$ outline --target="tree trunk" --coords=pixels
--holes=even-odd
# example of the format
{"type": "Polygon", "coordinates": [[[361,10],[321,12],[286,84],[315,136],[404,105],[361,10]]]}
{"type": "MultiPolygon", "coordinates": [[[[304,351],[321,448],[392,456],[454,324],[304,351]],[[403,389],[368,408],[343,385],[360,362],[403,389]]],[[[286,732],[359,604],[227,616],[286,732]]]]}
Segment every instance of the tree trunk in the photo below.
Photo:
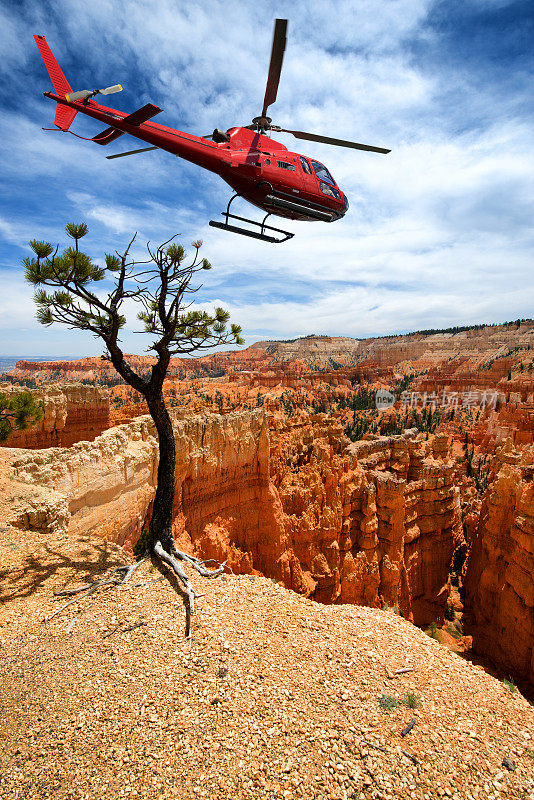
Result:
{"type": "Polygon", "coordinates": [[[149,530],[149,546],[151,553],[157,557],[161,563],[171,570],[181,583],[185,591],[186,619],[186,638],[191,636],[191,622],[195,609],[195,600],[197,595],[186,572],[181,563],[186,563],[204,577],[214,578],[224,571],[226,561],[215,569],[208,569],[203,560],[176,549],[172,534],[172,524],[175,489],[175,441],[172,422],[164,401],[161,383],[144,391],[151,417],[154,421],[159,439],[159,451],[158,480],[149,530]]]}
{"type": "Polygon", "coordinates": [[[159,541],[167,552],[172,552],[173,548],[172,523],[175,491],[175,440],[172,422],[164,401],[162,389],[147,393],[146,398],[150,414],[155,424],[159,441],[159,457],[157,487],[153,505],[153,510],[149,530],[149,538],[150,550],[154,549],[155,544],[159,541]]]}

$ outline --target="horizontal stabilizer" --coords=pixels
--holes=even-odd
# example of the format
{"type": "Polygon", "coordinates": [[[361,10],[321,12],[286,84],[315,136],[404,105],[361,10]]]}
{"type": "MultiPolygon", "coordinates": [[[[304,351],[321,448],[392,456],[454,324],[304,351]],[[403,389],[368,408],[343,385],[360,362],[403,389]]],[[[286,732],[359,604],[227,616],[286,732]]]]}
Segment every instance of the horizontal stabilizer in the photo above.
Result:
{"type": "Polygon", "coordinates": [[[124,118],[123,122],[133,125],[139,125],[156,115],[162,112],[162,109],[150,103],[133,112],[124,118]]]}
{"type": "Polygon", "coordinates": [[[124,134],[124,132],[112,127],[108,127],[103,131],[92,138],[94,142],[100,145],[106,145],[112,142],[124,134]]]}
{"type": "MultiPolygon", "coordinates": [[[[163,110],[154,105],[149,103],[125,117],[121,121],[130,125],[138,126],[163,110]]],[[[125,132],[113,127],[110,127],[93,137],[93,141],[100,145],[106,145],[114,141],[125,133],[125,132]]]]}

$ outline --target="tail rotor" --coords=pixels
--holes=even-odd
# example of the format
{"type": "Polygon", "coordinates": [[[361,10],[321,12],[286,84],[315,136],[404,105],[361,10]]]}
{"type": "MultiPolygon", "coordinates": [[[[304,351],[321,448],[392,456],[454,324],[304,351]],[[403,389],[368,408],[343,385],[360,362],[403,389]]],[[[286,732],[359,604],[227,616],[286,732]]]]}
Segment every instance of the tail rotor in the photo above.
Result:
{"type": "Polygon", "coordinates": [[[122,85],[118,84],[106,88],[94,90],[82,90],[65,94],[65,97],[67,101],[71,102],[79,100],[86,100],[99,94],[104,95],[108,95],[120,92],[123,90],[122,85]]]}
{"type": "Polygon", "coordinates": [[[85,90],[74,92],[55,58],[44,36],[35,34],[34,38],[56,93],[62,99],[63,104],[57,100],[56,112],[54,122],[57,128],[64,131],[68,130],[78,112],[77,108],[66,105],[63,98],[68,102],[80,100],[86,100],[99,94],[106,95],[122,91],[122,86],[119,84],[96,90],[85,90]]]}

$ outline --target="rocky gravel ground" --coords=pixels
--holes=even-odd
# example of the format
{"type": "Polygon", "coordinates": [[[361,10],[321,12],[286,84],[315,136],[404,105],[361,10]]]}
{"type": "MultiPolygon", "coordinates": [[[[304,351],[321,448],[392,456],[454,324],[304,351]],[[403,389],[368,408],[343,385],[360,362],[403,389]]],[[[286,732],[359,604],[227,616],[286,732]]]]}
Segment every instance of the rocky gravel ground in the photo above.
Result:
{"type": "Polygon", "coordinates": [[[96,539],[45,538],[0,524],[0,566],[1,752],[0,797],[9,800],[28,798],[116,799],[121,798],[305,800],[387,798],[485,798],[534,798],[534,708],[520,695],[442,646],[392,612],[353,606],[321,606],[258,576],[224,576],[213,581],[194,576],[194,584],[205,596],[199,600],[191,644],[184,641],[184,608],[180,597],[149,563],[144,562],[124,587],[113,586],[77,601],[48,622],[42,622],[68,600],[53,593],[107,575],[128,559],[119,548],[96,539]]]}

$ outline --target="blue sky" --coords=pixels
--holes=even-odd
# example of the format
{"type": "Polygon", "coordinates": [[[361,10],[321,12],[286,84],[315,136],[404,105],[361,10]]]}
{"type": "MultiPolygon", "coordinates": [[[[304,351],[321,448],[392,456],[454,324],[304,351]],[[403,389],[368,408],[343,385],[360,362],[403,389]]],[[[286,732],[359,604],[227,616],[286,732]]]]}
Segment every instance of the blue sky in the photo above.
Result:
{"type": "MultiPolygon", "coordinates": [[[[531,3],[500,0],[382,0],[254,3],[225,0],[95,0],[83,6],[75,0],[4,1],[0,13],[0,61],[3,113],[0,118],[0,354],[81,356],[101,353],[101,344],[86,335],[54,327],[45,329],[35,322],[31,288],[24,284],[21,265],[30,237],[64,243],[63,224],[84,219],[91,229],[85,245],[94,257],[125,245],[135,230],[140,241],[160,241],[179,231],[185,243],[202,237],[204,254],[213,264],[198,301],[224,304],[243,327],[248,343],[265,338],[291,338],[309,333],[362,336],[532,316],[533,278],[534,135],[532,85],[534,9],[531,3]],[[352,202],[346,218],[333,224],[286,222],[296,237],[280,247],[230,235],[207,226],[225,206],[231,193],[221,179],[160,151],[108,162],[104,155],[136,147],[135,140],[123,138],[106,149],[61,133],[40,130],[53,124],[54,105],[41,95],[51,85],[32,35],[44,34],[74,89],[122,83],[125,91],[108,99],[110,104],[129,112],[150,101],[164,109],[157,122],[202,135],[218,127],[246,124],[261,111],[274,17],[289,18],[289,37],[278,98],[271,115],[278,124],[392,148],[388,156],[328,147],[278,135],[288,147],[324,161],[352,202]]],[[[91,137],[103,126],[78,114],[72,130],[91,137]]],[[[144,352],[147,342],[127,329],[123,340],[127,352],[144,352]]]]}

